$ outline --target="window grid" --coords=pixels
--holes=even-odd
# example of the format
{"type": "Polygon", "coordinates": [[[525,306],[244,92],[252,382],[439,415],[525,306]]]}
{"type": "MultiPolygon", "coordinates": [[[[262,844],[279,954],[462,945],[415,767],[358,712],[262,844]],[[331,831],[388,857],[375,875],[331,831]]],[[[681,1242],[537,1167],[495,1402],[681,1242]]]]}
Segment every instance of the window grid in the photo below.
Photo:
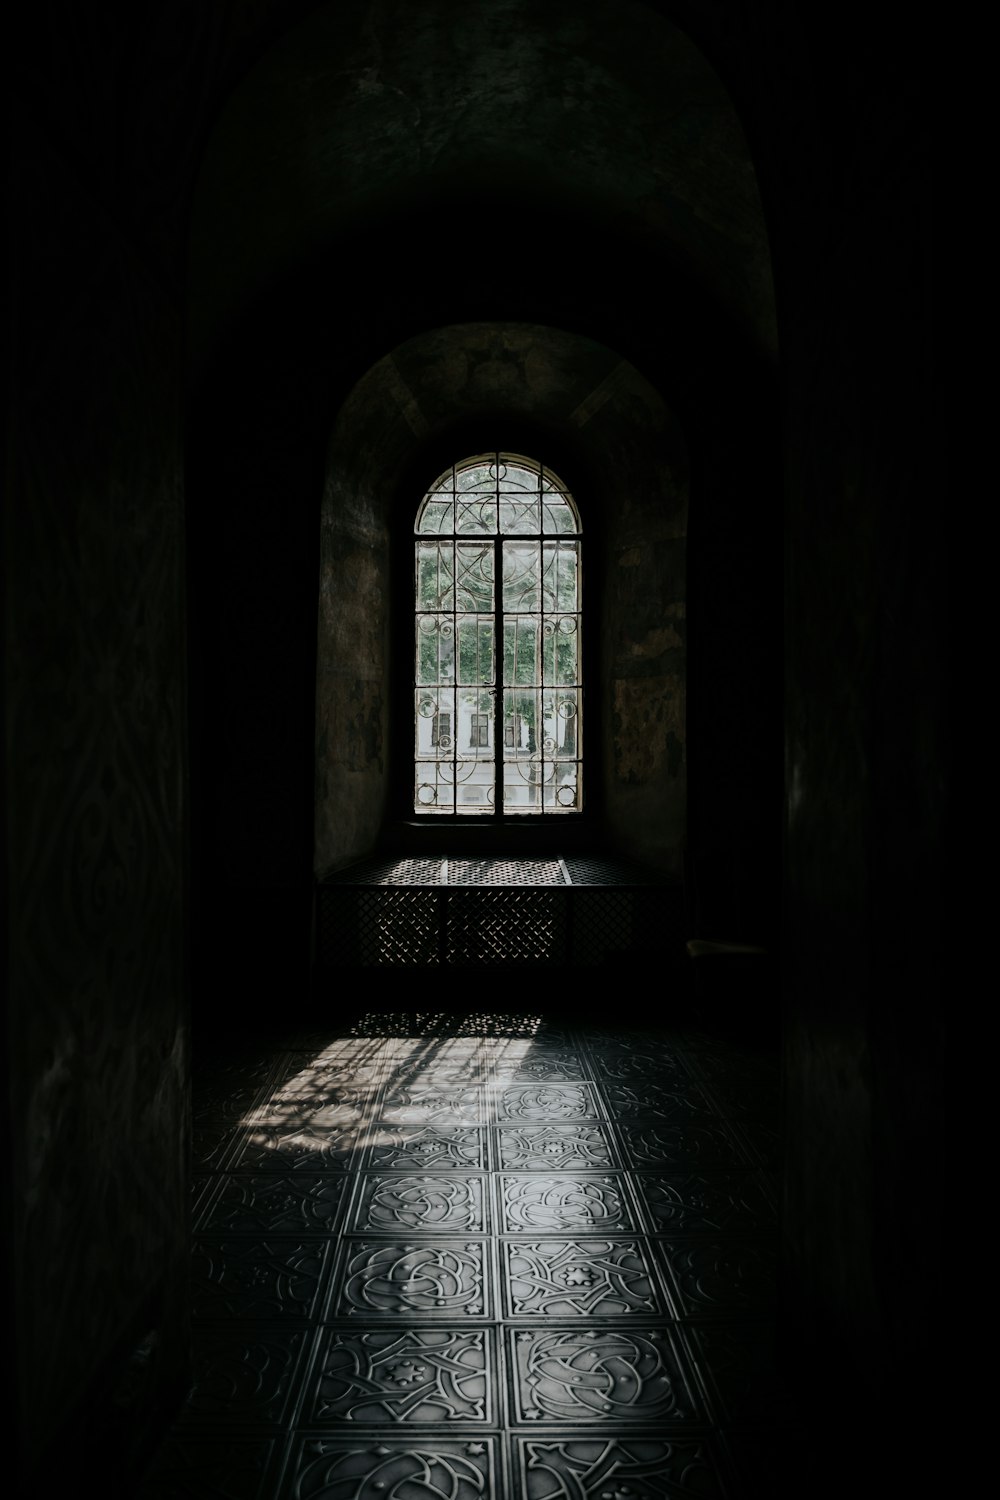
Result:
{"type": "Polygon", "coordinates": [[[554,475],[532,459],[496,452],[455,465],[428,491],[417,515],[415,542],[415,812],[443,815],[506,816],[573,813],[582,807],[581,547],[579,519],[571,497],[554,475]]]}

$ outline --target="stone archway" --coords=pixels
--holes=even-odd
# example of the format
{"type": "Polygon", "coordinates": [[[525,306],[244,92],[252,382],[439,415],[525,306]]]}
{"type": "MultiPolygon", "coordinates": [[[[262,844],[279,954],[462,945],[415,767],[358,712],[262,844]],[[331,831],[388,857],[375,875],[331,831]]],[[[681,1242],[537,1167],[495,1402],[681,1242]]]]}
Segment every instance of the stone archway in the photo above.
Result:
{"type": "Polygon", "coordinates": [[[341,407],[330,444],[322,504],[317,692],[316,873],[370,853],[394,807],[393,782],[408,777],[405,694],[393,694],[391,602],[407,592],[392,576],[394,526],[412,536],[412,504],[408,510],[406,480],[422,466],[431,468],[442,437],[472,423],[500,431],[531,422],[547,447],[565,455],[583,482],[594,550],[588,569],[599,605],[586,626],[597,638],[592,708],[598,778],[603,787],[591,826],[591,838],[647,859],[677,877],[681,871],[686,803],[684,618],[688,458],[677,423],[649,382],[609,349],[564,331],[531,325],[477,323],[430,331],[403,344],[371,368],[341,407]]]}

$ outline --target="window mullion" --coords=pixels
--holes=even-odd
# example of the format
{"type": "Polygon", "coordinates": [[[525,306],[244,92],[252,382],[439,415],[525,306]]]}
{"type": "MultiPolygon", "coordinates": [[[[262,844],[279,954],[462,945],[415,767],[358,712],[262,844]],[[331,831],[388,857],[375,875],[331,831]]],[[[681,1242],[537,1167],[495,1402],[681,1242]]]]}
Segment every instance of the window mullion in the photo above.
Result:
{"type": "MultiPolygon", "coordinates": [[[[494,818],[500,818],[503,814],[504,786],[503,777],[504,729],[504,647],[502,599],[502,584],[503,546],[502,537],[498,534],[494,540],[494,663],[493,722],[494,750],[494,818]]],[[[499,492],[497,497],[499,517],[499,492]]]]}

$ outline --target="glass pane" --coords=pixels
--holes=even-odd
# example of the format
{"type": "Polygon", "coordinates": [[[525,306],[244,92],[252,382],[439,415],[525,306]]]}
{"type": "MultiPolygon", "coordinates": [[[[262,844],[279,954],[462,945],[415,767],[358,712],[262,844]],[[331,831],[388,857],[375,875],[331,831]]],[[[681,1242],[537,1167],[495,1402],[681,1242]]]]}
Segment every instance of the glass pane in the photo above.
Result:
{"type": "Polygon", "coordinates": [[[543,810],[556,812],[577,810],[580,805],[581,780],[579,762],[557,763],[554,769],[554,775],[542,785],[543,810]]]}
{"type": "Polygon", "coordinates": [[[451,610],[454,605],[454,544],[447,542],[418,542],[416,548],[416,601],[418,610],[451,610]]]}
{"type": "Polygon", "coordinates": [[[544,494],[542,504],[542,525],[540,529],[546,534],[559,533],[573,533],[579,530],[578,522],[571,506],[563,496],[550,491],[544,494]]]}
{"type": "Polygon", "coordinates": [[[505,495],[501,500],[499,510],[499,529],[502,534],[519,533],[537,534],[541,529],[537,491],[535,494],[526,493],[522,496],[515,497],[505,495]]]}
{"type": "Polygon", "coordinates": [[[450,493],[428,497],[418,520],[417,529],[418,533],[433,533],[444,534],[454,531],[454,507],[450,493]]]}
{"type": "Polygon", "coordinates": [[[504,812],[508,814],[528,814],[540,811],[542,807],[542,797],[547,778],[551,780],[554,770],[553,765],[544,761],[539,752],[515,762],[504,761],[504,812]]]}
{"type": "Polygon", "coordinates": [[[499,530],[504,534],[521,532],[536,534],[540,529],[539,488],[539,476],[537,472],[520,465],[509,464],[502,469],[499,484],[500,499],[499,518],[499,530]]]}
{"type": "Polygon", "coordinates": [[[543,630],[542,663],[543,683],[571,686],[578,685],[580,631],[578,627],[578,617],[571,615],[545,616],[543,630]]]}
{"type": "Polygon", "coordinates": [[[477,543],[457,543],[457,607],[463,611],[493,612],[494,606],[493,574],[494,560],[494,548],[492,542],[487,544],[477,543]]]}
{"type": "Polygon", "coordinates": [[[417,761],[415,765],[415,780],[414,803],[415,810],[422,813],[452,813],[454,809],[454,781],[451,763],[429,763],[417,761]]]}
{"type": "Polygon", "coordinates": [[[503,609],[507,612],[533,612],[540,608],[541,585],[539,547],[537,543],[505,541],[503,545],[503,609]]]}
{"type": "Polygon", "coordinates": [[[503,621],[504,641],[504,685],[517,685],[534,686],[540,682],[541,661],[539,656],[541,637],[541,621],[539,616],[505,616],[503,621]]]}
{"type": "Polygon", "coordinates": [[[492,768],[494,754],[494,734],[493,730],[494,694],[490,689],[476,692],[459,692],[458,753],[466,758],[489,761],[492,768]]]}
{"type": "Polygon", "coordinates": [[[488,460],[455,469],[455,488],[461,497],[469,497],[475,494],[486,497],[491,497],[495,494],[496,484],[493,472],[494,465],[488,460]]]}
{"type": "Polygon", "coordinates": [[[455,528],[457,532],[495,535],[497,527],[496,483],[488,464],[480,464],[460,470],[456,473],[456,509],[455,528]]]}
{"type": "Polygon", "coordinates": [[[580,689],[560,689],[546,700],[546,734],[555,741],[556,753],[559,758],[575,758],[579,755],[580,743],[580,689]]]}
{"type": "Polygon", "coordinates": [[[559,612],[574,612],[578,610],[578,586],[579,580],[578,557],[578,542],[544,542],[542,546],[543,554],[543,607],[546,611],[559,612]]]}
{"type": "Polygon", "coordinates": [[[494,624],[492,615],[487,618],[477,615],[458,616],[458,680],[460,684],[492,684],[494,671],[493,650],[493,640],[494,624]]]}
{"type": "Polygon", "coordinates": [[[450,759],[454,756],[455,712],[455,693],[453,689],[437,689],[419,688],[415,693],[415,754],[418,759],[450,759]]]}
{"type": "Polygon", "coordinates": [[[485,760],[461,760],[456,767],[456,778],[455,793],[456,811],[465,814],[489,813],[493,811],[495,798],[493,759],[485,760]]]}
{"type": "Polygon", "coordinates": [[[446,684],[454,681],[454,633],[451,617],[434,615],[418,615],[416,623],[416,680],[418,684],[446,684]]]}

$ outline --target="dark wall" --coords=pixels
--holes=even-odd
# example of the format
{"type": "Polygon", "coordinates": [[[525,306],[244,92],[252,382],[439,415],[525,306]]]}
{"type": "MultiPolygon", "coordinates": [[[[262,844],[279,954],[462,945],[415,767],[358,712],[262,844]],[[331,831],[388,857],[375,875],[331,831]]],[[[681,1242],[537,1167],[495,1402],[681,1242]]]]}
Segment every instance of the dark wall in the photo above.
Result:
{"type": "MultiPolygon", "coordinates": [[[[14,401],[9,429],[5,527],[11,1150],[6,1206],[14,1254],[15,1352],[25,1472],[38,1495],[45,1449],[118,1411],[141,1447],[182,1374],[186,1029],[183,971],[186,807],[192,818],[191,922],[197,1014],[233,1016],[245,977],[267,973],[286,996],[308,977],[319,507],[330,429],[347,392],[386,351],[430,326],[478,318],[526,320],[573,330],[619,351],[655,386],[678,419],[691,460],[688,554],[689,875],[699,936],[772,932],[777,899],[781,764],[778,677],[785,666],[785,1067],[789,1150],[783,1226],[787,1358],[817,1392],[860,1373],[869,1411],[901,1414],[932,1352],[928,1320],[912,1316],[935,1277],[939,1247],[916,1185],[938,1173],[943,842],[947,807],[941,534],[929,515],[926,161],[919,35],[884,4],[789,13],[771,0],[685,0],[628,11],[668,14],[707,56],[736,105],[761,187],[778,299],[782,427],[777,441],[773,378],[740,302],[728,249],[693,215],[663,219],[658,190],[638,213],[595,212],[583,185],[552,230],[577,250],[529,267],[488,236],[460,275],[419,276],[405,251],[437,206],[379,204],[333,247],[311,242],[290,281],[264,279],[188,398],[186,544],[180,514],[184,244],[202,151],[229,91],[312,4],[278,0],[255,7],[163,4],[122,28],[74,6],[37,7],[18,37],[13,192],[14,401]],[[152,1328],[162,1337],[145,1387],[128,1358],[152,1328]],[[186,777],[184,558],[190,633],[190,805],[186,777]],[[700,277],[681,219],[713,244],[700,277]],[[785,650],[777,620],[784,549],[785,650]]],[[[501,181],[540,211],[549,185],[512,162],[501,181]]],[[[457,161],[441,191],[475,203],[475,187],[457,161]]],[[[601,93],[587,86],[588,138],[601,138],[601,93]]],[[[621,6],[609,22],[628,46],[621,6]]]]}
{"type": "Polygon", "coordinates": [[[943,1167],[945,840],[949,772],[946,721],[948,539],[932,513],[935,454],[928,439],[930,358],[928,177],[933,159],[920,101],[921,56],[890,11],[856,16],[858,48],[842,32],[830,46],[811,49],[816,95],[808,133],[787,155],[804,192],[779,206],[780,286],[787,414],[786,605],[786,1066],[788,1155],[784,1223],[789,1352],[832,1394],[848,1379],[865,1389],[867,1410],[900,1430],[913,1422],[922,1373],[935,1358],[937,1332],[916,1310],[930,1305],[940,1268],[940,1230],[920,1212],[918,1182],[937,1179],[943,1167]]]}
{"type": "Polygon", "coordinates": [[[11,197],[12,343],[4,544],[8,945],[6,952],[11,1140],[2,1175],[11,1251],[11,1326],[4,1346],[17,1439],[5,1449],[5,1480],[18,1493],[46,1495],[64,1486],[66,1451],[82,1484],[120,1494],[186,1387],[189,1036],[185,941],[187,782],[182,460],[181,232],[177,201],[192,167],[188,129],[163,125],[176,89],[198,79],[194,60],[142,25],[104,32],[97,22],[63,28],[40,14],[19,40],[11,197]]]}

